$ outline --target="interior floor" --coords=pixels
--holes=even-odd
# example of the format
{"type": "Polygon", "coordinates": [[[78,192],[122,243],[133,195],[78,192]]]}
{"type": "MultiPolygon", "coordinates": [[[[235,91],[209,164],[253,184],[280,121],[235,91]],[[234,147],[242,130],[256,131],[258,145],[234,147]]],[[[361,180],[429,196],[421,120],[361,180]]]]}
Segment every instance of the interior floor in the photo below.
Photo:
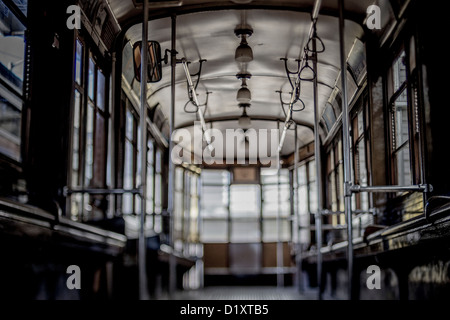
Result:
{"type": "Polygon", "coordinates": [[[291,287],[283,287],[257,286],[244,287],[236,286],[215,286],[213,287],[206,287],[200,290],[180,291],[176,293],[171,297],[167,297],[160,299],[163,300],[167,299],[174,300],[251,300],[317,300],[317,291],[315,290],[309,289],[300,293],[297,288],[291,287]]]}

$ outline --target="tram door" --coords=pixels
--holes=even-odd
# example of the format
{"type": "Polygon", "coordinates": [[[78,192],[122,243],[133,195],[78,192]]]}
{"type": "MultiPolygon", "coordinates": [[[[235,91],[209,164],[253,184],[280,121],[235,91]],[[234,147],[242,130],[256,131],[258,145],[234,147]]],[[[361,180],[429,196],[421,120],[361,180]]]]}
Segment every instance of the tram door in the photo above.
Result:
{"type": "Polygon", "coordinates": [[[202,206],[201,210],[202,222],[201,238],[204,246],[204,257],[205,275],[257,275],[275,273],[277,265],[277,250],[283,251],[283,266],[290,267],[288,243],[291,239],[290,224],[289,172],[285,169],[279,177],[276,170],[259,169],[257,182],[236,182],[236,175],[232,178],[232,173],[226,170],[202,170],[202,206]],[[282,243],[282,250],[278,244],[282,243]]]}
{"type": "Polygon", "coordinates": [[[261,210],[261,190],[260,185],[255,184],[239,185],[231,185],[230,190],[230,222],[231,220],[230,231],[229,262],[230,272],[234,274],[254,274],[261,272],[262,262],[262,254],[260,214],[261,210]]]}

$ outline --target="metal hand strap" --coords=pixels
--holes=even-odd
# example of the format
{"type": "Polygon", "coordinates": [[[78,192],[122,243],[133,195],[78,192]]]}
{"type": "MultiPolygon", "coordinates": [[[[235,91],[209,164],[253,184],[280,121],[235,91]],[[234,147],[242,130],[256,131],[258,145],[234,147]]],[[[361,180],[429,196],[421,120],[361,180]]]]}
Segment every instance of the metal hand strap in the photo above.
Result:
{"type": "Polygon", "coordinates": [[[314,69],[309,65],[309,61],[308,50],[309,49],[305,48],[305,64],[301,69],[298,75],[299,79],[302,81],[306,81],[313,82],[316,77],[316,73],[314,69]],[[305,77],[304,74],[306,73],[308,72],[312,73],[312,77],[305,77]]]}
{"type": "Polygon", "coordinates": [[[317,35],[317,19],[312,19],[313,23],[313,32],[312,36],[309,40],[306,46],[306,50],[311,53],[321,53],[325,52],[325,47],[324,43],[321,38],[317,35]],[[318,42],[320,50],[316,46],[315,51],[312,45],[314,38],[316,41],[316,45],[318,42]]]}

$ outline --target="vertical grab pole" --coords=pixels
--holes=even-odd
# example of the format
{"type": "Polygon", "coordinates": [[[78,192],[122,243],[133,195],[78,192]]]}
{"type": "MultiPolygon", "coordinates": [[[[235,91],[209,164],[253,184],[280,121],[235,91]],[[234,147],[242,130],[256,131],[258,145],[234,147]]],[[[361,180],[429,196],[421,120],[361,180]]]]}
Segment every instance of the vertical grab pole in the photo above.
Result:
{"type": "Polygon", "coordinates": [[[347,66],[345,52],[345,42],[344,33],[345,29],[344,10],[344,0],[339,0],[339,26],[340,48],[341,76],[343,96],[342,103],[343,139],[344,176],[345,203],[345,214],[347,222],[347,229],[348,249],[347,253],[348,263],[348,295],[349,299],[353,299],[353,264],[354,260],[353,249],[353,235],[352,214],[351,201],[352,193],[350,188],[352,184],[351,177],[350,146],[349,123],[348,101],[347,84],[347,66]]]}
{"type": "MultiPolygon", "coordinates": [[[[169,240],[173,252],[170,256],[169,261],[169,294],[173,294],[176,289],[176,261],[174,253],[174,202],[175,180],[175,165],[171,158],[172,153],[174,146],[174,142],[170,138],[169,147],[169,170],[168,193],[168,210],[170,225],[170,231],[169,240]]],[[[170,128],[170,132],[171,136],[175,127],[175,120],[176,88],[175,89],[176,80],[176,15],[172,15],[171,20],[172,24],[171,26],[172,30],[171,39],[171,99],[170,122],[169,124],[170,128]]]]}
{"type": "Polygon", "coordinates": [[[139,294],[140,300],[144,300],[148,299],[148,294],[146,270],[146,252],[145,229],[146,204],[147,182],[146,176],[147,174],[147,124],[147,103],[146,99],[147,95],[148,65],[148,30],[149,8],[148,0],[145,0],[143,8],[142,48],[141,57],[141,105],[140,112],[141,148],[140,160],[141,168],[141,188],[140,193],[141,209],[139,231],[138,258],[139,278],[139,294]]]}
{"type": "Polygon", "coordinates": [[[303,284],[301,280],[302,276],[302,248],[300,232],[301,223],[299,213],[299,204],[298,187],[299,189],[298,180],[298,164],[299,160],[298,147],[298,127],[295,123],[295,140],[294,147],[295,145],[294,162],[293,185],[293,189],[294,221],[294,226],[293,228],[295,233],[293,234],[294,246],[296,254],[295,256],[297,269],[297,287],[299,292],[303,292],[303,284]]]}
{"type": "Polygon", "coordinates": [[[317,273],[318,295],[318,299],[322,301],[322,282],[323,262],[321,250],[322,242],[322,212],[323,208],[322,189],[321,151],[320,144],[321,145],[319,131],[320,113],[318,101],[318,81],[317,58],[317,48],[316,37],[312,38],[313,54],[312,58],[315,75],[313,83],[314,93],[314,117],[315,153],[316,171],[317,205],[317,211],[315,215],[316,236],[317,248],[317,273]]]}
{"type": "MultiPolygon", "coordinates": [[[[277,285],[279,288],[284,286],[284,273],[282,273],[283,261],[283,246],[280,235],[281,233],[281,223],[280,219],[281,213],[281,199],[280,188],[281,166],[281,150],[279,150],[277,157],[277,203],[278,201],[277,210],[276,224],[277,230],[277,251],[276,249],[277,255],[277,285]]],[[[280,123],[278,121],[278,130],[280,123]]]]}

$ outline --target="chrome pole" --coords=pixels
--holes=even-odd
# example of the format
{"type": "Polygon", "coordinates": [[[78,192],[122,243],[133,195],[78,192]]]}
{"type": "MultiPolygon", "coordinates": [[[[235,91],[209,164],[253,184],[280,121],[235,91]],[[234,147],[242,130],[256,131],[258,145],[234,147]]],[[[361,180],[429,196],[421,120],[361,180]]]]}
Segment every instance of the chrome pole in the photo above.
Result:
{"type": "Polygon", "coordinates": [[[298,180],[298,165],[299,159],[298,148],[299,150],[298,141],[298,127],[299,126],[295,125],[295,140],[294,147],[295,145],[294,162],[293,184],[293,188],[294,224],[294,232],[293,237],[296,254],[295,258],[297,267],[297,287],[301,293],[303,290],[303,284],[301,280],[302,276],[302,265],[301,267],[302,259],[302,247],[300,231],[300,225],[301,223],[299,213],[299,205],[298,187],[299,189],[298,180]]]}
{"type": "MultiPolygon", "coordinates": [[[[282,273],[283,263],[283,244],[281,241],[281,223],[280,219],[281,213],[281,195],[280,191],[281,183],[280,179],[281,177],[281,151],[279,151],[277,158],[277,204],[278,202],[277,209],[276,223],[277,233],[277,251],[276,249],[277,255],[277,285],[279,288],[284,286],[284,274],[282,273]]],[[[278,129],[279,127],[279,121],[278,123],[278,129]]]]}
{"type": "Polygon", "coordinates": [[[317,250],[317,273],[318,295],[318,299],[322,301],[322,291],[321,293],[322,283],[323,261],[321,250],[323,240],[322,239],[322,215],[321,213],[323,209],[322,188],[321,150],[320,146],[321,144],[319,131],[320,127],[320,113],[318,99],[318,78],[317,55],[316,51],[317,49],[317,45],[316,38],[313,38],[312,43],[314,53],[312,59],[314,71],[316,75],[314,78],[313,85],[314,111],[314,130],[316,173],[317,211],[315,215],[316,236],[317,250]]]}
{"type": "Polygon", "coordinates": [[[139,282],[139,294],[140,300],[148,300],[148,294],[146,270],[146,252],[145,229],[146,204],[147,182],[146,176],[147,174],[147,124],[147,98],[148,62],[148,31],[149,9],[148,0],[145,0],[143,8],[142,46],[141,59],[141,99],[140,118],[141,140],[141,152],[140,156],[141,172],[141,192],[140,196],[141,204],[141,209],[139,229],[138,258],[139,282]]]}
{"type": "Polygon", "coordinates": [[[412,192],[421,192],[425,193],[432,192],[432,185],[424,185],[402,186],[368,186],[352,185],[349,190],[354,193],[379,193],[412,192]]]}
{"type": "Polygon", "coordinates": [[[348,268],[348,295],[349,299],[353,299],[353,266],[354,262],[353,241],[353,223],[351,201],[352,194],[351,189],[352,182],[351,171],[350,141],[349,112],[347,86],[347,67],[345,45],[345,34],[344,5],[344,0],[339,0],[339,28],[340,50],[341,75],[342,87],[342,111],[343,133],[344,182],[345,198],[344,202],[345,208],[345,214],[347,222],[347,232],[348,246],[347,250],[348,268]]]}
{"type": "MultiPolygon", "coordinates": [[[[174,203],[175,181],[175,165],[171,158],[172,153],[174,146],[172,139],[169,139],[169,169],[168,192],[168,209],[170,228],[169,242],[173,249],[169,259],[169,294],[173,294],[176,289],[176,259],[174,255],[174,203]]],[[[169,127],[169,131],[171,136],[175,128],[175,116],[176,94],[176,30],[176,15],[172,15],[171,51],[171,105],[169,127]]]]}
{"type": "MultiPolygon", "coordinates": [[[[115,128],[116,118],[116,105],[115,101],[114,92],[116,84],[116,70],[117,56],[116,52],[112,52],[112,69],[111,73],[110,94],[110,98],[111,104],[109,109],[110,113],[109,130],[109,143],[108,143],[110,159],[108,176],[110,174],[110,183],[109,188],[116,188],[116,175],[114,169],[116,166],[116,156],[115,158],[116,150],[116,137],[117,137],[115,128]]],[[[115,206],[111,204],[109,212],[109,217],[112,218],[115,216],[115,206]]],[[[115,203],[116,197],[113,195],[109,195],[109,203],[115,203]]]]}

